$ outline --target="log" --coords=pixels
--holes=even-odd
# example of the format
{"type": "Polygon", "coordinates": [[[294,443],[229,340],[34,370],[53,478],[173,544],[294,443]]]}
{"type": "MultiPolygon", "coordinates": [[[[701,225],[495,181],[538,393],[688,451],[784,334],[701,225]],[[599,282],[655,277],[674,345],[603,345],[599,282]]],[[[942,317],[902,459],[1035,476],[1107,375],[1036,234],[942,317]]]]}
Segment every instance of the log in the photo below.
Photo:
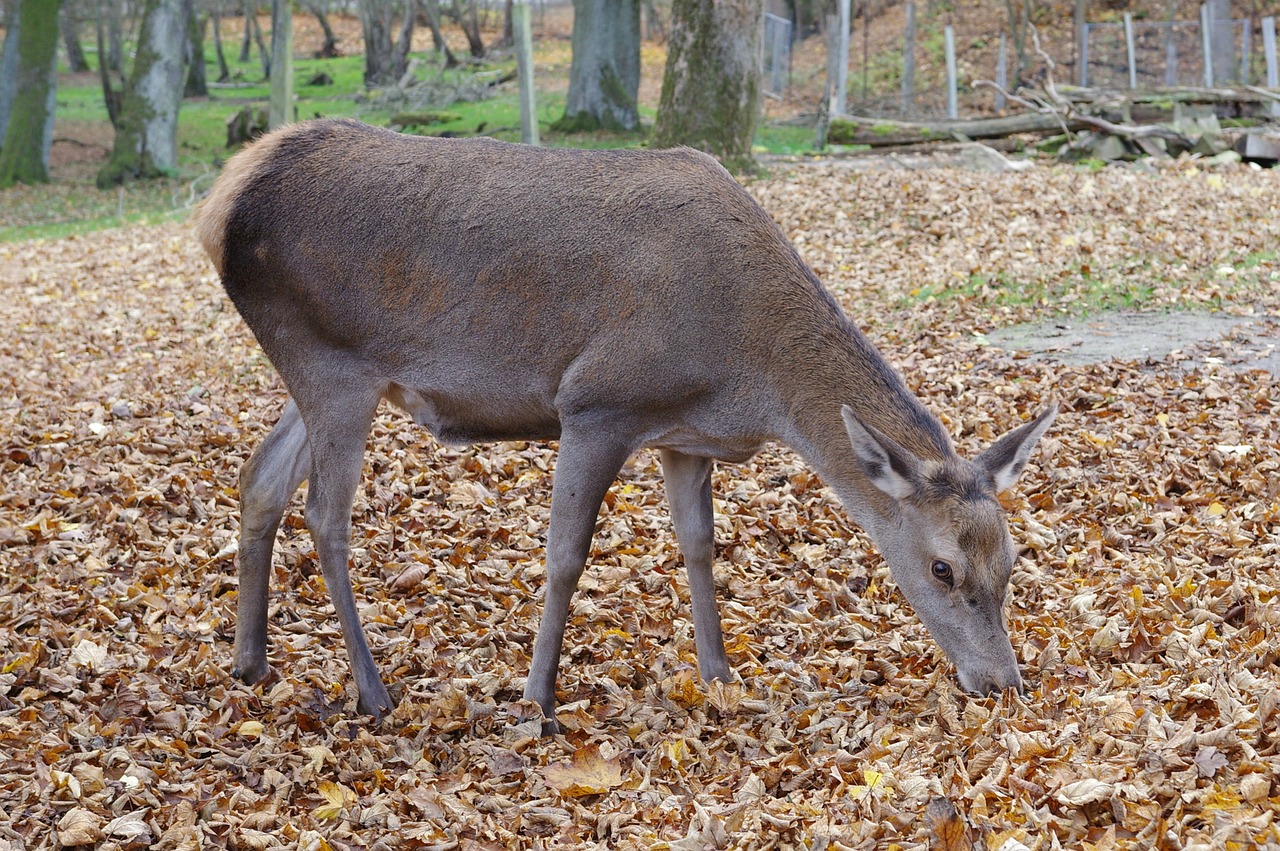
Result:
{"type": "MultiPolygon", "coordinates": [[[[1034,134],[1062,133],[1064,122],[1057,116],[1037,112],[995,118],[913,123],[831,116],[827,142],[834,144],[884,147],[963,139],[977,139],[1000,138],[1023,133],[1034,134]]],[[[1090,125],[1076,119],[1067,119],[1066,128],[1073,131],[1084,129],[1090,125]]]]}

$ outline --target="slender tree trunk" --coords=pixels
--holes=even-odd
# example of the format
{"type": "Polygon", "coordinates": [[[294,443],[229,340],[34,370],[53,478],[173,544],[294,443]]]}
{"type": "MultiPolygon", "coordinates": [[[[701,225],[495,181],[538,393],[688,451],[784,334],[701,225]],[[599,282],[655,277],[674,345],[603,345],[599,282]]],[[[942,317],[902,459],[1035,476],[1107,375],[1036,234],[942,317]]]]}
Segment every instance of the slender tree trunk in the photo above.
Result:
{"type": "Polygon", "coordinates": [[[398,81],[406,74],[408,67],[408,56],[412,42],[412,37],[416,21],[416,0],[404,0],[403,16],[399,33],[399,39],[394,46],[392,54],[393,61],[392,65],[393,79],[398,81]]]}
{"type": "Polygon", "coordinates": [[[657,121],[650,142],[656,148],[687,145],[706,151],[721,159],[730,170],[753,171],[756,166],[750,150],[761,107],[762,28],[763,0],[674,0],[667,60],[657,121]]]}
{"type": "Polygon", "coordinates": [[[52,137],[52,110],[56,81],[55,74],[60,0],[22,0],[18,11],[17,66],[17,82],[10,116],[0,150],[0,189],[17,183],[42,183],[48,181],[48,155],[52,137]]]}
{"type": "Polygon", "coordinates": [[[265,80],[270,77],[271,62],[270,53],[266,45],[260,23],[256,14],[254,14],[251,20],[254,38],[259,54],[263,77],[265,80]]]}
{"type": "Polygon", "coordinates": [[[461,0],[452,0],[451,15],[463,31],[467,39],[470,53],[473,58],[483,58],[486,51],[479,27],[476,0],[469,0],[464,9],[461,0]]]}
{"type": "Polygon", "coordinates": [[[604,129],[612,131],[636,129],[639,125],[637,101],[640,72],[640,0],[574,0],[574,20],[570,79],[564,115],[553,128],[562,132],[577,132],[604,129]]]}
{"type": "Polygon", "coordinates": [[[244,28],[238,60],[241,63],[247,63],[251,56],[253,25],[255,17],[254,0],[245,0],[243,7],[244,19],[244,28]]]}
{"type": "Polygon", "coordinates": [[[307,5],[307,9],[314,15],[321,28],[324,35],[324,41],[322,45],[314,54],[314,58],[335,58],[340,55],[337,48],[338,40],[333,30],[322,2],[314,2],[307,5]]]}
{"type": "Polygon", "coordinates": [[[216,11],[212,13],[212,30],[216,57],[219,69],[219,76],[217,82],[226,82],[231,76],[228,63],[224,51],[220,29],[221,16],[216,11]]]}
{"type": "Polygon", "coordinates": [[[494,46],[505,48],[513,46],[514,42],[513,10],[514,0],[505,0],[503,7],[503,20],[502,35],[500,41],[494,46]]]}
{"type": "Polygon", "coordinates": [[[107,44],[109,37],[107,29],[108,25],[102,8],[104,0],[98,0],[98,14],[96,18],[96,40],[99,58],[99,73],[104,102],[112,128],[118,128],[119,124],[120,107],[122,96],[122,89],[115,88],[112,81],[112,73],[118,73],[112,68],[109,60],[103,60],[110,53],[107,44]]]}
{"type": "Polygon", "coordinates": [[[459,65],[459,61],[450,48],[447,41],[444,37],[440,26],[438,0],[423,0],[422,7],[432,36],[434,47],[437,53],[443,53],[446,68],[453,68],[459,65]]]}
{"type": "Polygon", "coordinates": [[[108,0],[107,5],[107,63],[110,70],[118,74],[123,74],[124,70],[123,0],[108,0]]]}
{"type": "Polygon", "coordinates": [[[135,62],[122,102],[120,120],[111,157],[98,174],[97,182],[101,189],[131,179],[156,177],[171,174],[177,169],[177,119],[181,103],[184,77],[183,58],[187,13],[186,0],[146,0],[135,62]]]}
{"type": "Polygon", "coordinates": [[[80,36],[80,18],[75,2],[70,2],[63,5],[61,27],[67,58],[69,70],[74,73],[82,73],[91,70],[81,45],[80,36]]]}
{"type": "Polygon", "coordinates": [[[196,9],[193,3],[189,9],[187,25],[188,69],[184,91],[184,97],[208,97],[208,92],[206,63],[204,53],[204,36],[209,17],[196,9]]]}

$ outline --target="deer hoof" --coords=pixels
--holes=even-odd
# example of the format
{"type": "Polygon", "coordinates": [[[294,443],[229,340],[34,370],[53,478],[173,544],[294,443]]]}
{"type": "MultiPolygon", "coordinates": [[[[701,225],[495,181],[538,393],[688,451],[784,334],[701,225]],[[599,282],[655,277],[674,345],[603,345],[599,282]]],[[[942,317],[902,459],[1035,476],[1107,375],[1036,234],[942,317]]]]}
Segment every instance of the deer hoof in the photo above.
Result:
{"type": "Polygon", "coordinates": [[[361,692],[356,707],[361,714],[372,716],[375,721],[381,721],[394,708],[394,704],[385,687],[381,687],[372,694],[361,692]]]}
{"type": "Polygon", "coordinates": [[[269,662],[264,658],[260,660],[236,664],[232,671],[232,677],[248,685],[252,685],[265,679],[270,672],[269,662]]]}

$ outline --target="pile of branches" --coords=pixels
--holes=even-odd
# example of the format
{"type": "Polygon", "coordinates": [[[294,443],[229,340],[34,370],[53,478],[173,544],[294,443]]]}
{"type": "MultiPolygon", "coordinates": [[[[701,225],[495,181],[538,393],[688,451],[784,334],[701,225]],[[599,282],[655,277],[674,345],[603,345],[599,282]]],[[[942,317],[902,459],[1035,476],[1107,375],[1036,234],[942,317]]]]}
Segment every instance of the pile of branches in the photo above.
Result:
{"type": "Polygon", "coordinates": [[[1034,27],[1031,33],[1035,52],[1043,64],[1040,87],[1021,87],[1012,93],[991,80],[975,80],[973,88],[990,88],[1000,93],[1008,102],[1025,108],[1021,113],[990,118],[925,122],[900,122],[833,115],[828,131],[827,142],[885,148],[940,142],[1006,138],[1025,134],[1054,137],[1045,143],[1063,159],[1101,158],[1110,160],[1141,156],[1174,157],[1187,152],[1209,155],[1219,154],[1229,147],[1217,124],[1216,111],[1225,108],[1239,115],[1269,116],[1280,95],[1260,87],[1218,88],[1185,88],[1121,92],[1058,86],[1053,75],[1057,65],[1041,45],[1034,27]]]}

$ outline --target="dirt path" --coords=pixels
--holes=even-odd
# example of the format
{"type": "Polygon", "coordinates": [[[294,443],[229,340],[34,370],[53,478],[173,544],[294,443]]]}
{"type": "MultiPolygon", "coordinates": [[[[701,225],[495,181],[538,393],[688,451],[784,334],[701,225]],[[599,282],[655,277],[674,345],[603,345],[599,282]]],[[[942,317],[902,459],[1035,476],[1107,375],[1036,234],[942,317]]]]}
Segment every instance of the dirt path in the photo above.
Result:
{"type": "Polygon", "coordinates": [[[1217,314],[1181,312],[1142,313],[1134,312],[1110,312],[1073,319],[1060,319],[1002,328],[986,336],[991,344],[1010,351],[1025,352],[1033,359],[1080,365],[1103,362],[1114,359],[1128,360],[1173,357],[1190,363],[1220,363],[1239,370],[1263,369],[1280,376],[1280,328],[1275,320],[1217,314]]]}

